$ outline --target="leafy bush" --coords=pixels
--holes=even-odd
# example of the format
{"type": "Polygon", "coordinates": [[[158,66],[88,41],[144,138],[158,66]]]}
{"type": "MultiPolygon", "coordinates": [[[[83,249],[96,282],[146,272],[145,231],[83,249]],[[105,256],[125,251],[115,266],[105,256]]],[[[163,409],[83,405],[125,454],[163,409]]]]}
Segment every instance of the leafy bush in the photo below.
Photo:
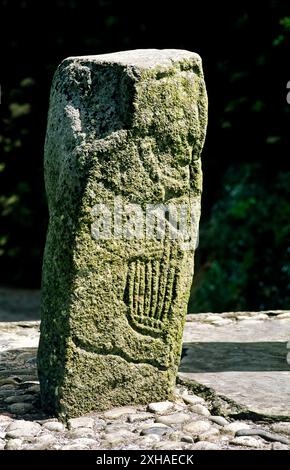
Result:
{"type": "Polygon", "coordinates": [[[221,197],[213,207],[210,218],[201,228],[199,252],[197,256],[197,273],[193,286],[190,307],[191,312],[237,310],[249,309],[258,310],[277,308],[289,308],[290,298],[290,172],[280,172],[275,176],[265,173],[261,166],[247,164],[239,168],[231,167],[224,178],[224,189],[221,197]]]}

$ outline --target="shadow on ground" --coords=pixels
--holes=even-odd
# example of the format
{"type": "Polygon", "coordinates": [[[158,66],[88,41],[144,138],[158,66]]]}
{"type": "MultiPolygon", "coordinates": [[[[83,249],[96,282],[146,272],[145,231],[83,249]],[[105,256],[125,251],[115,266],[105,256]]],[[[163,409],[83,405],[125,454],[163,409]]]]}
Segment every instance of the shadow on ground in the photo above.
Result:
{"type": "Polygon", "coordinates": [[[211,372],[244,371],[290,371],[290,366],[286,361],[287,351],[287,342],[201,342],[197,343],[184,343],[183,348],[182,360],[179,372],[191,372],[202,373],[211,372]]]}
{"type": "Polygon", "coordinates": [[[40,320],[40,290],[18,289],[4,287],[0,287],[0,322],[14,322],[19,321],[40,320]]]}

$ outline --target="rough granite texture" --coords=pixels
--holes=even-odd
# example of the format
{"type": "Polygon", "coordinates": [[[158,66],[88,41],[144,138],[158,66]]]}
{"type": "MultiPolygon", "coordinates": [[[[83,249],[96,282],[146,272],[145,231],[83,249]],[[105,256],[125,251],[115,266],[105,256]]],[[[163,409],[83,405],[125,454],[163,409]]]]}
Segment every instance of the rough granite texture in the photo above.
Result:
{"type": "Polygon", "coordinates": [[[173,50],[138,50],[98,56],[67,58],[57,69],[52,86],[45,149],[45,178],[50,217],[43,266],[41,334],[38,356],[38,366],[43,408],[66,419],[95,410],[104,410],[114,406],[153,402],[172,398],[181,350],[182,335],[193,272],[194,244],[197,237],[202,179],[200,156],[205,136],[207,117],[207,101],[200,56],[187,51],[173,50]],[[190,249],[184,250],[180,240],[160,239],[93,239],[92,228],[95,220],[93,208],[98,202],[113,208],[116,196],[122,197],[123,202],[139,204],[145,210],[145,204],[185,203],[195,211],[195,223],[192,234],[193,242],[190,249]]]}

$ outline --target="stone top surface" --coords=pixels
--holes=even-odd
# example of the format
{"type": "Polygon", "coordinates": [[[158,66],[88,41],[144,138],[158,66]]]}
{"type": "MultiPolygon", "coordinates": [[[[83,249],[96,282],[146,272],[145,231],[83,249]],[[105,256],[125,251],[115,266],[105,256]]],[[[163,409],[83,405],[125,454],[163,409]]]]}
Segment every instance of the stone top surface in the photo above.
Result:
{"type": "Polygon", "coordinates": [[[153,68],[157,66],[162,66],[166,67],[171,65],[175,62],[178,62],[184,60],[193,59],[197,62],[201,62],[201,58],[198,54],[186,50],[172,49],[165,49],[161,50],[157,49],[138,49],[134,50],[124,51],[114,53],[95,55],[81,56],[69,57],[64,61],[89,62],[96,62],[102,64],[110,64],[117,63],[122,65],[143,68],[153,68]]]}

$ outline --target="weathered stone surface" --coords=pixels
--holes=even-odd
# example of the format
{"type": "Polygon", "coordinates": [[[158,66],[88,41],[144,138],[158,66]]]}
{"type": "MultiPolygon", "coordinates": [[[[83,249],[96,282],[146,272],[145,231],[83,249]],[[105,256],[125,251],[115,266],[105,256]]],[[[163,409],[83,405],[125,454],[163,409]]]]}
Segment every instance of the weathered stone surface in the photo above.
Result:
{"type": "Polygon", "coordinates": [[[83,427],[80,427],[73,429],[66,433],[67,437],[72,438],[89,437],[87,438],[95,437],[95,433],[92,429],[92,428],[83,427]]]}
{"type": "Polygon", "coordinates": [[[58,422],[48,422],[43,425],[43,428],[48,430],[51,431],[58,432],[62,432],[64,429],[64,425],[62,423],[58,422]]]}
{"type": "Polygon", "coordinates": [[[11,405],[8,407],[11,413],[18,415],[21,415],[26,413],[32,410],[33,406],[32,404],[28,403],[18,402],[20,403],[15,403],[11,405]]]}
{"type": "Polygon", "coordinates": [[[253,428],[251,429],[242,429],[236,432],[235,435],[236,437],[243,436],[259,436],[268,441],[275,441],[280,442],[287,445],[290,445],[290,441],[287,437],[279,435],[279,434],[267,431],[263,429],[259,428],[253,428]]]}
{"type": "MultiPolygon", "coordinates": [[[[61,450],[67,451],[66,450],[70,451],[73,450],[89,450],[89,446],[84,445],[81,443],[75,442],[77,443],[72,444],[68,444],[62,447],[61,450]]],[[[59,448],[59,446],[57,446],[56,445],[55,450],[58,450],[59,448]]]]}
{"type": "Polygon", "coordinates": [[[205,432],[209,431],[211,428],[211,426],[209,422],[208,421],[204,421],[198,420],[200,421],[195,421],[185,425],[183,429],[186,432],[197,436],[198,435],[205,432]]]}
{"type": "Polygon", "coordinates": [[[206,441],[199,441],[193,445],[192,449],[197,450],[219,450],[220,448],[217,444],[206,441]]]}
{"type": "Polygon", "coordinates": [[[182,442],[193,443],[194,441],[193,437],[189,435],[182,435],[181,440],[182,442]]]}
{"type": "Polygon", "coordinates": [[[29,444],[25,444],[24,450],[46,450],[51,449],[54,444],[55,446],[56,440],[55,436],[51,434],[49,435],[45,434],[37,437],[29,444]]]}
{"type": "Polygon", "coordinates": [[[130,414],[127,419],[129,423],[132,423],[139,422],[147,420],[152,417],[151,413],[145,412],[141,412],[134,414],[130,414]]]}
{"type": "Polygon", "coordinates": [[[271,427],[274,432],[279,433],[285,434],[289,436],[290,436],[290,422],[280,422],[272,425],[271,427]]]}
{"type": "Polygon", "coordinates": [[[127,422],[111,422],[110,419],[106,426],[104,430],[105,433],[109,433],[119,431],[131,429],[131,426],[128,425],[127,422]]]}
{"type": "Polygon", "coordinates": [[[22,439],[18,439],[12,439],[7,442],[5,446],[5,450],[21,450],[23,445],[23,443],[22,439]]]}
{"type": "Polygon", "coordinates": [[[32,422],[28,421],[20,420],[12,423],[7,427],[6,432],[6,437],[10,438],[29,437],[33,437],[40,433],[41,429],[41,426],[37,423],[32,422]]]}
{"type": "Polygon", "coordinates": [[[120,407],[114,408],[105,412],[104,415],[105,418],[110,419],[117,419],[125,415],[134,414],[135,414],[136,410],[135,408],[131,407],[127,407],[123,406],[125,407],[120,407]]]}
{"type": "Polygon", "coordinates": [[[220,426],[224,426],[230,423],[223,417],[221,416],[211,416],[210,419],[212,421],[220,426]]]}
{"type": "Polygon", "coordinates": [[[274,442],[271,447],[271,450],[289,450],[289,446],[285,445],[286,444],[282,444],[279,442],[274,442]]]}
{"type": "Polygon", "coordinates": [[[230,444],[238,446],[244,446],[254,448],[258,448],[256,449],[263,447],[263,441],[260,439],[259,439],[252,437],[246,436],[242,436],[240,437],[236,437],[230,441],[230,444]]]}
{"type": "Polygon", "coordinates": [[[100,56],[74,57],[64,60],[56,72],[52,88],[45,149],[45,178],[50,217],[44,259],[42,301],[42,320],[38,362],[43,407],[48,410],[72,417],[93,410],[104,410],[114,406],[165,400],[172,397],[180,357],[182,334],[193,271],[193,260],[200,211],[201,173],[200,153],[204,142],[207,116],[207,102],[200,57],[192,52],[175,50],[138,50],[100,56]],[[164,217],[165,236],[143,237],[146,204],[186,207],[185,217],[193,221],[190,225],[190,238],[169,236],[170,231],[176,233],[173,222],[164,217]],[[114,233],[98,232],[97,204],[105,204],[114,233]],[[117,201],[127,212],[121,216],[121,222],[115,217],[117,201]],[[135,218],[135,229],[128,228],[127,218],[135,218]],[[136,227],[143,229],[141,237],[136,234],[136,227]]]}
{"type": "Polygon", "coordinates": [[[82,449],[87,446],[91,449],[95,449],[99,447],[99,441],[95,440],[96,439],[84,438],[81,438],[73,440],[73,445],[79,445],[81,450],[82,449]]]}
{"type": "Polygon", "coordinates": [[[210,416],[210,413],[206,406],[203,405],[199,403],[195,405],[193,405],[192,404],[191,409],[194,413],[202,415],[208,417],[210,416]]]}
{"type": "Polygon", "coordinates": [[[127,440],[133,441],[138,438],[138,435],[126,430],[123,430],[119,431],[105,434],[105,440],[107,444],[112,445],[117,445],[127,440]]]}
{"type": "Polygon", "coordinates": [[[184,448],[182,444],[184,443],[181,443],[177,444],[176,442],[160,442],[154,446],[154,449],[159,450],[181,450],[184,448]]]}
{"type": "Polygon", "coordinates": [[[14,404],[19,403],[30,402],[35,400],[35,397],[32,395],[17,395],[15,396],[10,396],[4,399],[4,402],[8,404],[14,404]]]}
{"type": "Polygon", "coordinates": [[[171,431],[169,427],[163,427],[156,425],[153,424],[151,427],[144,428],[141,432],[141,436],[151,435],[152,434],[159,435],[161,436],[166,434],[171,431]]]}
{"type": "Polygon", "coordinates": [[[199,397],[193,394],[191,395],[187,394],[183,394],[182,397],[185,403],[188,404],[194,405],[198,404],[202,404],[206,401],[201,397],[199,397]]]}
{"type": "Polygon", "coordinates": [[[210,430],[202,433],[198,436],[198,440],[200,441],[204,441],[215,442],[218,440],[219,436],[219,430],[215,428],[211,428],[210,430]]]}
{"type": "Polygon", "coordinates": [[[158,416],[156,419],[156,423],[161,423],[167,425],[175,425],[182,424],[186,422],[190,421],[191,417],[190,415],[183,412],[176,412],[178,413],[174,413],[167,415],[158,416]]]}
{"type": "MultiPolygon", "coordinates": [[[[35,444],[39,445],[39,447],[43,446],[44,449],[56,441],[56,436],[51,434],[41,434],[35,438],[35,444]]],[[[55,431],[58,432],[60,431],[55,431]]]]}
{"type": "Polygon", "coordinates": [[[163,413],[168,411],[173,408],[174,404],[175,403],[168,401],[166,401],[164,402],[150,403],[148,406],[148,411],[155,413],[163,413]]]}
{"type": "Polygon", "coordinates": [[[69,429],[74,429],[87,427],[85,428],[93,428],[94,426],[94,419],[93,419],[89,417],[81,417],[79,418],[73,418],[69,420],[68,421],[68,425],[69,429]]]}
{"type": "Polygon", "coordinates": [[[223,432],[235,435],[236,432],[243,430],[249,429],[250,427],[249,425],[244,423],[244,422],[239,421],[235,421],[226,425],[222,428],[222,432],[223,432]]]}

